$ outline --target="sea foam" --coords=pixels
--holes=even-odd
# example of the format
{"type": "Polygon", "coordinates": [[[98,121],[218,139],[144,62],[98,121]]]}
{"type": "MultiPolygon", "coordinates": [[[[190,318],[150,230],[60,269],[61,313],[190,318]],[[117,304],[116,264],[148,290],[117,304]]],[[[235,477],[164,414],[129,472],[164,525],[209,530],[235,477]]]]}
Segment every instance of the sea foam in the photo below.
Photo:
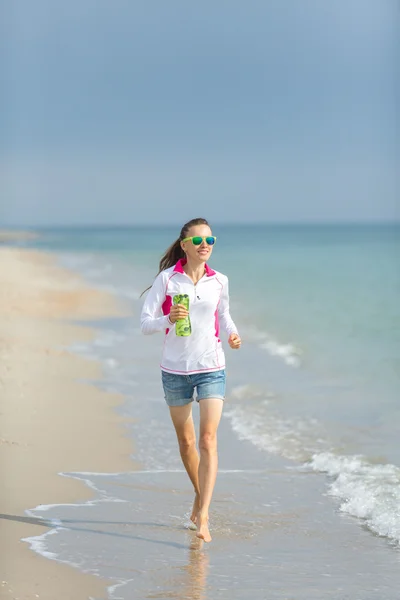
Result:
{"type": "Polygon", "coordinates": [[[379,535],[386,537],[400,545],[400,468],[391,464],[372,464],[368,462],[361,456],[337,456],[329,452],[314,454],[308,465],[312,470],[327,473],[332,479],[329,488],[329,494],[340,499],[340,510],[363,520],[370,530],[379,535]]]}

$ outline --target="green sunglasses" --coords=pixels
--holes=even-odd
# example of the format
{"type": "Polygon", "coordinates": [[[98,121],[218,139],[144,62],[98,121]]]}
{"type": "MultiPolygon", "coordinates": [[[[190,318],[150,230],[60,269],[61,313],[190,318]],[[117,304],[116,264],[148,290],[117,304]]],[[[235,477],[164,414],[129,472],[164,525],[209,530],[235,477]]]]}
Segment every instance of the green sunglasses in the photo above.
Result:
{"type": "Polygon", "coordinates": [[[188,237],[183,239],[182,242],[185,242],[191,240],[193,244],[193,245],[198,246],[204,241],[209,245],[214,245],[215,242],[217,238],[214,236],[194,236],[192,237],[188,237]]]}

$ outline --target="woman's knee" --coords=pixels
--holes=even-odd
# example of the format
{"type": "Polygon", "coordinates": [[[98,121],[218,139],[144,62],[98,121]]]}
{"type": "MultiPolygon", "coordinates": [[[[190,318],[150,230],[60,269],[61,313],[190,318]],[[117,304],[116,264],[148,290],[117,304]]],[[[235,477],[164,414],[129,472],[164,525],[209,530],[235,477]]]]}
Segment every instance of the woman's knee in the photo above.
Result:
{"type": "Polygon", "coordinates": [[[189,435],[180,435],[182,436],[178,436],[178,440],[180,452],[183,454],[189,453],[195,446],[196,445],[196,441],[194,437],[189,435]]]}
{"type": "Polygon", "coordinates": [[[208,452],[215,452],[217,447],[217,436],[215,432],[209,432],[205,431],[200,436],[199,443],[199,447],[201,451],[208,452]]]}

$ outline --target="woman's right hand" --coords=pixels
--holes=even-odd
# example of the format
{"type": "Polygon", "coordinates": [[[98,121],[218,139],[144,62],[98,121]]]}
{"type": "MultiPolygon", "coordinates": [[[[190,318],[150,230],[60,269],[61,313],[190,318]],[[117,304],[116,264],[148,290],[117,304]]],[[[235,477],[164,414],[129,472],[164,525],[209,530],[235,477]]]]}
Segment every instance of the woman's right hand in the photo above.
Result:
{"type": "Polygon", "coordinates": [[[176,305],[172,305],[170,310],[169,317],[170,321],[173,323],[180,319],[183,319],[188,316],[189,313],[183,304],[176,304],[176,305]]]}

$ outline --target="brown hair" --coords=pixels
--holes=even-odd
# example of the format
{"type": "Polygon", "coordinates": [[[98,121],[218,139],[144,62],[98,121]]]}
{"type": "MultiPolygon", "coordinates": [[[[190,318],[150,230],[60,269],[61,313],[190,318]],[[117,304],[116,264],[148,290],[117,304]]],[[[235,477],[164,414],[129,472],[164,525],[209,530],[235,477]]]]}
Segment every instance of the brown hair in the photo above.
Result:
{"type": "MultiPolygon", "coordinates": [[[[210,226],[206,219],[202,218],[195,218],[184,224],[181,230],[180,235],[168,248],[162,257],[159,263],[159,269],[157,276],[164,270],[176,264],[178,260],[184,258],[185,254],[181,247],[180,243],[187,235],[191,227],[199,225],[203,225],[210,226]]],[[[140,297],[152,287],[150,286],[142,292],[140,297]]]]}

